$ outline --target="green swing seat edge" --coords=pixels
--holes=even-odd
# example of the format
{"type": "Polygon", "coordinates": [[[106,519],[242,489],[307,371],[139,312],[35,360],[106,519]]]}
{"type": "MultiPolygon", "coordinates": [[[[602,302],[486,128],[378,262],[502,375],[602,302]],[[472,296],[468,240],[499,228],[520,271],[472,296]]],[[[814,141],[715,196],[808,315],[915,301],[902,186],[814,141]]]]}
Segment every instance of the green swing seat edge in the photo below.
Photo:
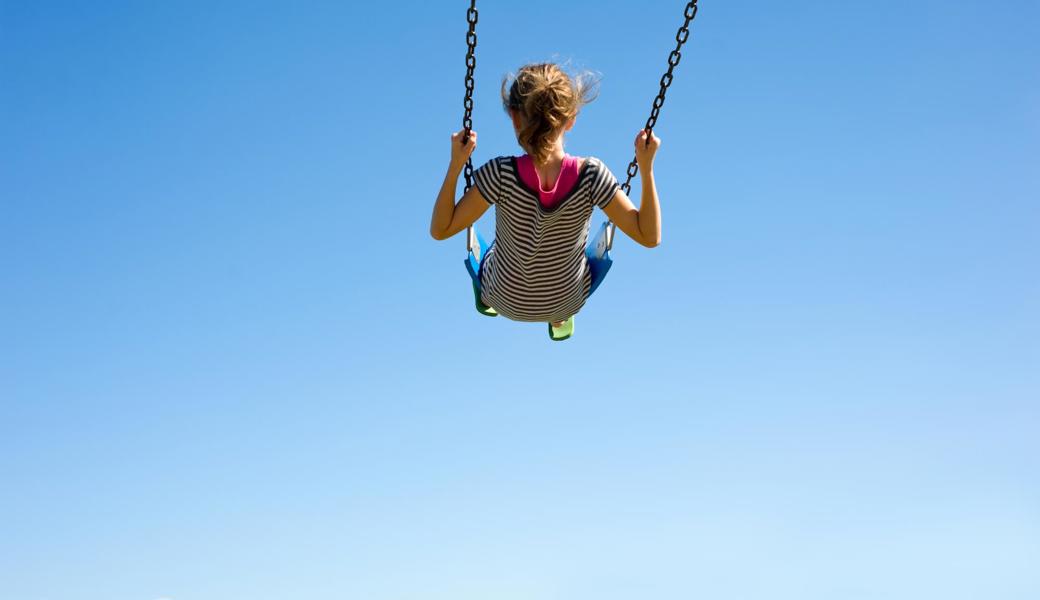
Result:
{"type": "Polygon", "coordinates": [[[552,323],[548,323],[549,338],[555,341],[563,341],[572,337],[575,327],[575,317],[571,316],[560,328],[554,328],[552,323]]]}

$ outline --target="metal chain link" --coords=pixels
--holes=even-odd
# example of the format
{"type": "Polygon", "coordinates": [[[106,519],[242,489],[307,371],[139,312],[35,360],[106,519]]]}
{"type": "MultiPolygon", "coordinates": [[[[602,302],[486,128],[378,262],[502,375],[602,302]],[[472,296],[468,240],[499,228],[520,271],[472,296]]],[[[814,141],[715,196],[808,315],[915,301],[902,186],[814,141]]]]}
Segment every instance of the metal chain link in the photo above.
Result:
{"type": "MultiPolygon", "coordinates": [[[[477,0],[471,0],[466,14],[468,27],[466,38],[468,48],[465,61],[466,67],[463,126],[464,130],[460,143],[464,145],[468,143],[472,128],[473,92],[475,87],[474,72],[476,64],[475,53],[477,38],[475,30],[478,19],[478,12],[475,5],[477,0]]],[[[467,228],[466,237],[466,247],[468,252],[474,253],[477,260],[481,259],[479,247],[473,226],[471,225],[467,228]]],[[[472,157],[467,159],[464,169],[464,193],[468,192],[473,185],[473,172],[472,157]]]]}
{"type": "MultiPolygon", "coordinates": [[[[650,142],[652,131],[655,126],[662,107],[665,101],[665,94],[673,79],[673,71],[682,58],[681,49],[689,37],[689,27],[697,13],[697,0],[691,0],[686,6],[684,13],[685,21],[676,34],[677,47],[668,55],[668,68],[660,80],[660,89],[652,105],[651,113],[644,128],[647,132],[647,147],[650,142]]],[[[638,172],[638,164],[634,157],[627,168],[627,179],[621,188],[626,194],[630,194],[632,180],[638,172]]]]}
{"type": "MultiPolygon", "coordinates": [[[[467,13],[468,30],[466,36],[468,49],[465,61],[467,70],[465,80],[464,115],[463,122],[464,134],[460,142],[464,145],[468,142],[472,128],[473,93],[475,85],[474,72],[476,64],[475,57],[477,38],[475,30],[478,19],[478,12],[475,5],[476,0],[471,0],[467,13]]],[[[468,158],[464,170],[465,184],[464,191],[468,192],[473,184],[473,172],[472,159],[468,158]]]]}

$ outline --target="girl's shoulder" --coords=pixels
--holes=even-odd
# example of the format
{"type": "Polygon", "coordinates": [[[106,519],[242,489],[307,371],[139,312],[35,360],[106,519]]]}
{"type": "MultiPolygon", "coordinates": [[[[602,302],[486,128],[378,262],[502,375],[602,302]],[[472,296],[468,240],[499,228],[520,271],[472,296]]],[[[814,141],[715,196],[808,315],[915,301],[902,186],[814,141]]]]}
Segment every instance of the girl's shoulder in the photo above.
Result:
{"type": "Polygon", "coordinates": [[[497,173],[508,172],[512,172],[516,163],[516,157],[508,155],[501,155],[489,159],[477,170],[491,170],[497,173]]]}
{"type": "Polygon", "coordinates": [[[501,177],[503,172],[512,171],[513,157],[504,155],[491,158],[487,160],[476,169],[474,173],[487,177],[492,177],[496,180],[501,177]]]}
{"type": "Polygon", "coordinates": [[[593,156],[589,156],[584,158],[581,166],[581,170],[583,173],[587,171],[592,174],[597,174],[601,173],[610,174],[610,171],[603,161],[597,157],[593,156]]]}
{"type": "Polygon", "coordinates": [[[603,166],[604,164],[602,160],[595,156],[591,155],[584,157],[579,157],[583,162],[584,165],[587,165],[593,168],[598,168],[603,166]]]}

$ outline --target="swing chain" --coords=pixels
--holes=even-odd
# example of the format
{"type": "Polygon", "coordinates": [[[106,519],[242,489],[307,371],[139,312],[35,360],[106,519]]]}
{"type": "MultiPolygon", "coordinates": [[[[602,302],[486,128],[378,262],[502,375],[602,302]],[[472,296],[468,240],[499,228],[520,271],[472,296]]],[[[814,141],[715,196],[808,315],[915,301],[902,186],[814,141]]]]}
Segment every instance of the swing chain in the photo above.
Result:
{"type": "MultiPolygon", "coordinates": [[[[682,58],[681,50],[684,44],[688,39],[690,34],[689,27],[697,13],[697,0],[692,0],[687,3],[684,13],[684,22],[677,32],[676,37],[677,47],[668,55],[668,68],[660,80],[660,89],[652,104],[651,112],[644,129],[648,132],[646,144],[649,145],[652,133],[665,100],[665,95],[673,79],[673,71],[682,58]]],[[[638,173],[638,164],[634,157],[627,169],[627,179],[620,187],[626,194],[630,194],[631,186],[631,181],[638,173]]]]}
{"type": "MultiPolygon", "coordinates": [[[[474,72],[476,64],[475,53],[477,38],[475,30],[478,19],[478,12],[475,5],[476,0],[471,0],[467,13],[468,30],[466,36],[468,49],[465,61],[466,67],[464,107],[465,111],[463,121],[464,134],[460,142],[464,145],[469,141],[472,128],[473,92],[475,87],[474,72]]],[[[468,158],[464,170],[465,183],[464,192],[468,192],[473,184],[473,170],[472,159],[468,158]]]]}

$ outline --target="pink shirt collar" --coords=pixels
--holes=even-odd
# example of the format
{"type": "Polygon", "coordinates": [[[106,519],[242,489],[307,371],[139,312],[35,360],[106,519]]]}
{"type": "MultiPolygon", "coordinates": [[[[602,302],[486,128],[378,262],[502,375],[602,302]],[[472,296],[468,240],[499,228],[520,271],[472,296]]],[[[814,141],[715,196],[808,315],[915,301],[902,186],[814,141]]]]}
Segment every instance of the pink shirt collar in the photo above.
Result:
{"type": "Polygon", "coordinates": [[[537,190],[540,202],[546,209],[552,209],[569,194],[577,182],[579,171],[578,167],[580,162],[579,157],[564,155],[560,173],[550,190],[545,190],[531,157],[525,154],[517,158],[518,175],[523,183],[532,190],[537,190]]]}

